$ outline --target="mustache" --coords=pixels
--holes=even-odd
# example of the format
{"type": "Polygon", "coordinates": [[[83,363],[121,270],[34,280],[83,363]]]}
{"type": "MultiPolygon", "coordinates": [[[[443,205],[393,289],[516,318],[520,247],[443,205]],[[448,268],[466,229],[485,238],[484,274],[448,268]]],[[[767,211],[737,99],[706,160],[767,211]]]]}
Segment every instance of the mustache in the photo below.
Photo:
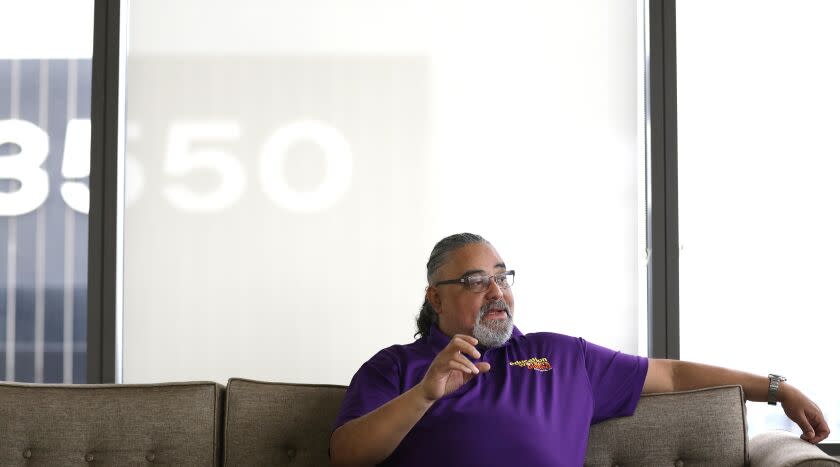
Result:
{"type": "Polygon", "coordinates": [[[500,299],[493,302],[486,303],[480,308],[479,319],[483,318],[485,314],[492,310],[503,309],[508,317],[509,319],[511,315],[509,307],[504,299],[500,299]]]}

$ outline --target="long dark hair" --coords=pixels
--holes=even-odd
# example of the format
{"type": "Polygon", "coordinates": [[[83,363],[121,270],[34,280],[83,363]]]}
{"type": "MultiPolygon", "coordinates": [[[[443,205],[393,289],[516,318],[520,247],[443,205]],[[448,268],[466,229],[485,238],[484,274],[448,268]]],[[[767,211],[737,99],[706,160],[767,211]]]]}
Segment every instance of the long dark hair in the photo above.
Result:
{"type": "MultiPolygon", "coordinates": [[[[449,253],[466,245],[477,243],[486,243],[485,239],[479,235],[470,233],[461,233],[449,236],[439,241],[433,248],[427,263],[427,280],[430,285],[432,284],[432,277],[437,270],[448,260],[449,253]]],[[[414,336],[428,337],[432,324],[438,323],[438,316],[431,304],[425,298],[416,320],[417,330],[414,336]]]]}

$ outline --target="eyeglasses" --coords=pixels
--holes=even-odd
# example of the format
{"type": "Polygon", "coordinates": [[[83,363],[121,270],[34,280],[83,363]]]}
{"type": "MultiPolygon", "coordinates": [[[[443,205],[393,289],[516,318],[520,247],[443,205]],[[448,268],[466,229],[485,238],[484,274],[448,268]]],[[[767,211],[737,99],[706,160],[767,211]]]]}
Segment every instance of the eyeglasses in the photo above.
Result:
{"type": "Polygon", "coordinates": [[[458,279],[438,281],[434,284],[435,286],[449,284],[461,284],[466,288],[472,292],[478,293],[483,292],[489,289],[491,280],[495,282],[500,289],[506,289],[512,286],[514,282],[515,274],[515,270],[510,270],[494,275],[469,275],[458,279]]]}

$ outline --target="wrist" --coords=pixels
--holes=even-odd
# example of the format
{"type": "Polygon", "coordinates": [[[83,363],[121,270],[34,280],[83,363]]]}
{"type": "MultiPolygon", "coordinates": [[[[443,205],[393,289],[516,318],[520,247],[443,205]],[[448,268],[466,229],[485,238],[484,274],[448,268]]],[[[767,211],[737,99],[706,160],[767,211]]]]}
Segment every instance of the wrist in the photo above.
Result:
{"type": "Polygon", "coordinates": [[[777,398],[778,402],[784,404],[790,400],[790,398],[795,396],[795,394],[798,390],[793,386],[786,382],[781,382],[779,388],[777,398]]]}
{"type": "Polygon", "coordinates": [[[428,409],[436,400],[436,399],[428,395],[423,385],[423,380],[407,391],[412,394],[412,398],[416,400],[418,404],[422,406],[424,409],[428,409]]]}

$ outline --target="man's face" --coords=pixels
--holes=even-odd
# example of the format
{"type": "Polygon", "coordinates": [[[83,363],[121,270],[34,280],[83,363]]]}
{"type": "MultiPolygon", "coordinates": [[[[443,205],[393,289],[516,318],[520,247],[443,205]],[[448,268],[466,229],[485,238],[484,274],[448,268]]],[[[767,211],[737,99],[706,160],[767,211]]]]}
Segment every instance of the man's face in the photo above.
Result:
{"type": "MultiPolygon", "coordinates": [[[[460,284],[445,284],[428,287],[427,297],[438,314],[438,325],[442,332],[450,337],[456,334],[467,334],[482,340],[481,333],[500,331],[511,328],[514,306],[514,302],[511,288],[502,289],[492,280],[488,289],[482,292],[472,292],[460,284]],[[485,313],[480,317],[483,308],[485,313]],[[507,313],[504,309],[506,304],[507,313]]],[[[506,271],[506,266],[496,250],[489,243],[474,243],[462,247],[450,253],[445,264],[438,269],[433,278],[433,284],[438,281],[456,279],[470,275],[493,275],[506,271]]]]}

